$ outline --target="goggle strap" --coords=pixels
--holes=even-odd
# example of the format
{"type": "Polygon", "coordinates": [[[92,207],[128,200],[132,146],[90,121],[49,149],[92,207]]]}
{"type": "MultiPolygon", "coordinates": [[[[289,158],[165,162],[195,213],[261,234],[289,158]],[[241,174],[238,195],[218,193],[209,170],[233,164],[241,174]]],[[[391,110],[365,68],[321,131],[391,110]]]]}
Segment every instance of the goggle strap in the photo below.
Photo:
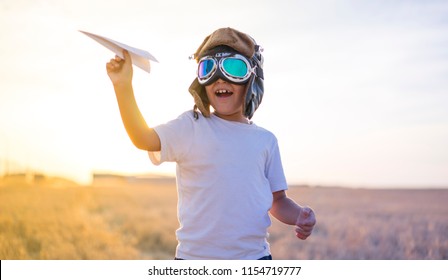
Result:
{"type": "Polygon", "coordinates": [[[260,78],[264,80],[264,78],[263,69],[262,69],[259,67],[255,67],[255,75],[260,78]]]}

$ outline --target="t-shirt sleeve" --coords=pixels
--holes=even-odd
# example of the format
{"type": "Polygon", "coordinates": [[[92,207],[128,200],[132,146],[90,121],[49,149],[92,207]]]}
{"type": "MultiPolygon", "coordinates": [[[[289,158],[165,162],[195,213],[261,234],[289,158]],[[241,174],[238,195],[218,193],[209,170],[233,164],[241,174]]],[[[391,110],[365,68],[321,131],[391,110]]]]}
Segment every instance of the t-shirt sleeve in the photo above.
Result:
{"type": "Polygon", "coordinates": [[[272,192],[275,192],[288,189],[287,183],[282,164],[280,152],[278,144],[277,139],[272,143],[266,166],[266,176],[269,181],[272,192]]]}
{"type": "Polygon", "coordinates": [[[186,153],[191,144],[192,139],[191,135],[193,128],[192,112],[185,112],[177,118],[167,123],[154,127],[155,130],[159,137],[161,145],[161,150],[157,152],[147,152],[152,163],[156,165],[159,165],[164,162],[178,162],[186,153]]]}

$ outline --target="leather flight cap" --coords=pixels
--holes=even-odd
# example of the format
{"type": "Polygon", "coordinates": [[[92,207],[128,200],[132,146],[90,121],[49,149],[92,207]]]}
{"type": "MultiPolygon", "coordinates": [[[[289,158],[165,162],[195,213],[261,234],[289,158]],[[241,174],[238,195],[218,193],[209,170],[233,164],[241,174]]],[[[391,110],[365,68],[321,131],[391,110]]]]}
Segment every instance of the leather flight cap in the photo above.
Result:
{"type": "Polygon", "coordinates": [[[228,27],[229,28],[222,28],[217,30],[205,38],[203,42],[199,47],[195,53],[194,58],[198,61],[202,57],[203,57],[205,52],[214,48],[222,45],[230,47],[235,50],[239,53],[249,58],[253,56],[255,52],[255,42],[251,37],[246,34],[236,30],[228,27]]]}

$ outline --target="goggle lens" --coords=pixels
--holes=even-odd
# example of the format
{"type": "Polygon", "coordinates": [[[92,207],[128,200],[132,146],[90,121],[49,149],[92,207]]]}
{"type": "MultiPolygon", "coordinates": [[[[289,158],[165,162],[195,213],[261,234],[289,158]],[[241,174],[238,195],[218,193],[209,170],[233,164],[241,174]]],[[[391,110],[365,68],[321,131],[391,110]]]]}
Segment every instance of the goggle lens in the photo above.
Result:
{"type": "Polygon", "coordinates": [[[237,58],[225,58],[222,65],[224,70],[225,71],[230,75],[238,78],[242,78],[246,76],[248,71],[248,69],[246,63],[242,60],[237,58]]]}
{"type": "Polygon", "coordinates": [[[201,61],[198,68],[198,77],[202,79],[202,78],[206,78],[207,76],[211,74],[216,67],[215,61],[212,59],[208,59],[201,61]]]}

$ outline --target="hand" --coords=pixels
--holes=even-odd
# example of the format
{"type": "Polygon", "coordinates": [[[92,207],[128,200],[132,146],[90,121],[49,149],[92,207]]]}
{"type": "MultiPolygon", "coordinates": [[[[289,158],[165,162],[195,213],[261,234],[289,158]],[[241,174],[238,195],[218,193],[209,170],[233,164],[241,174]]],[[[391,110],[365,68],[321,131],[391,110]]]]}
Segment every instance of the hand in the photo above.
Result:
{"type": "Polygon", "coordinates": [[[133,70],[132,67],[132,61],[128,51],[124,50],[123,51],[124,60],[118,56],[114,56],[116,57],[106,64],[107,73],[112,82],[114,86],[124,85],[128,85],[132,83],[133,70]]]}
{"type": "Polygon", "coordinates": [[[296,235],[297,237],[303,240],[307,239],[311,234],[315,224],[316,224],[316,220],[314,212],[311,208],[307,207],[302,207],[296,222],[296,229],[295,227],[296,235]]]}

